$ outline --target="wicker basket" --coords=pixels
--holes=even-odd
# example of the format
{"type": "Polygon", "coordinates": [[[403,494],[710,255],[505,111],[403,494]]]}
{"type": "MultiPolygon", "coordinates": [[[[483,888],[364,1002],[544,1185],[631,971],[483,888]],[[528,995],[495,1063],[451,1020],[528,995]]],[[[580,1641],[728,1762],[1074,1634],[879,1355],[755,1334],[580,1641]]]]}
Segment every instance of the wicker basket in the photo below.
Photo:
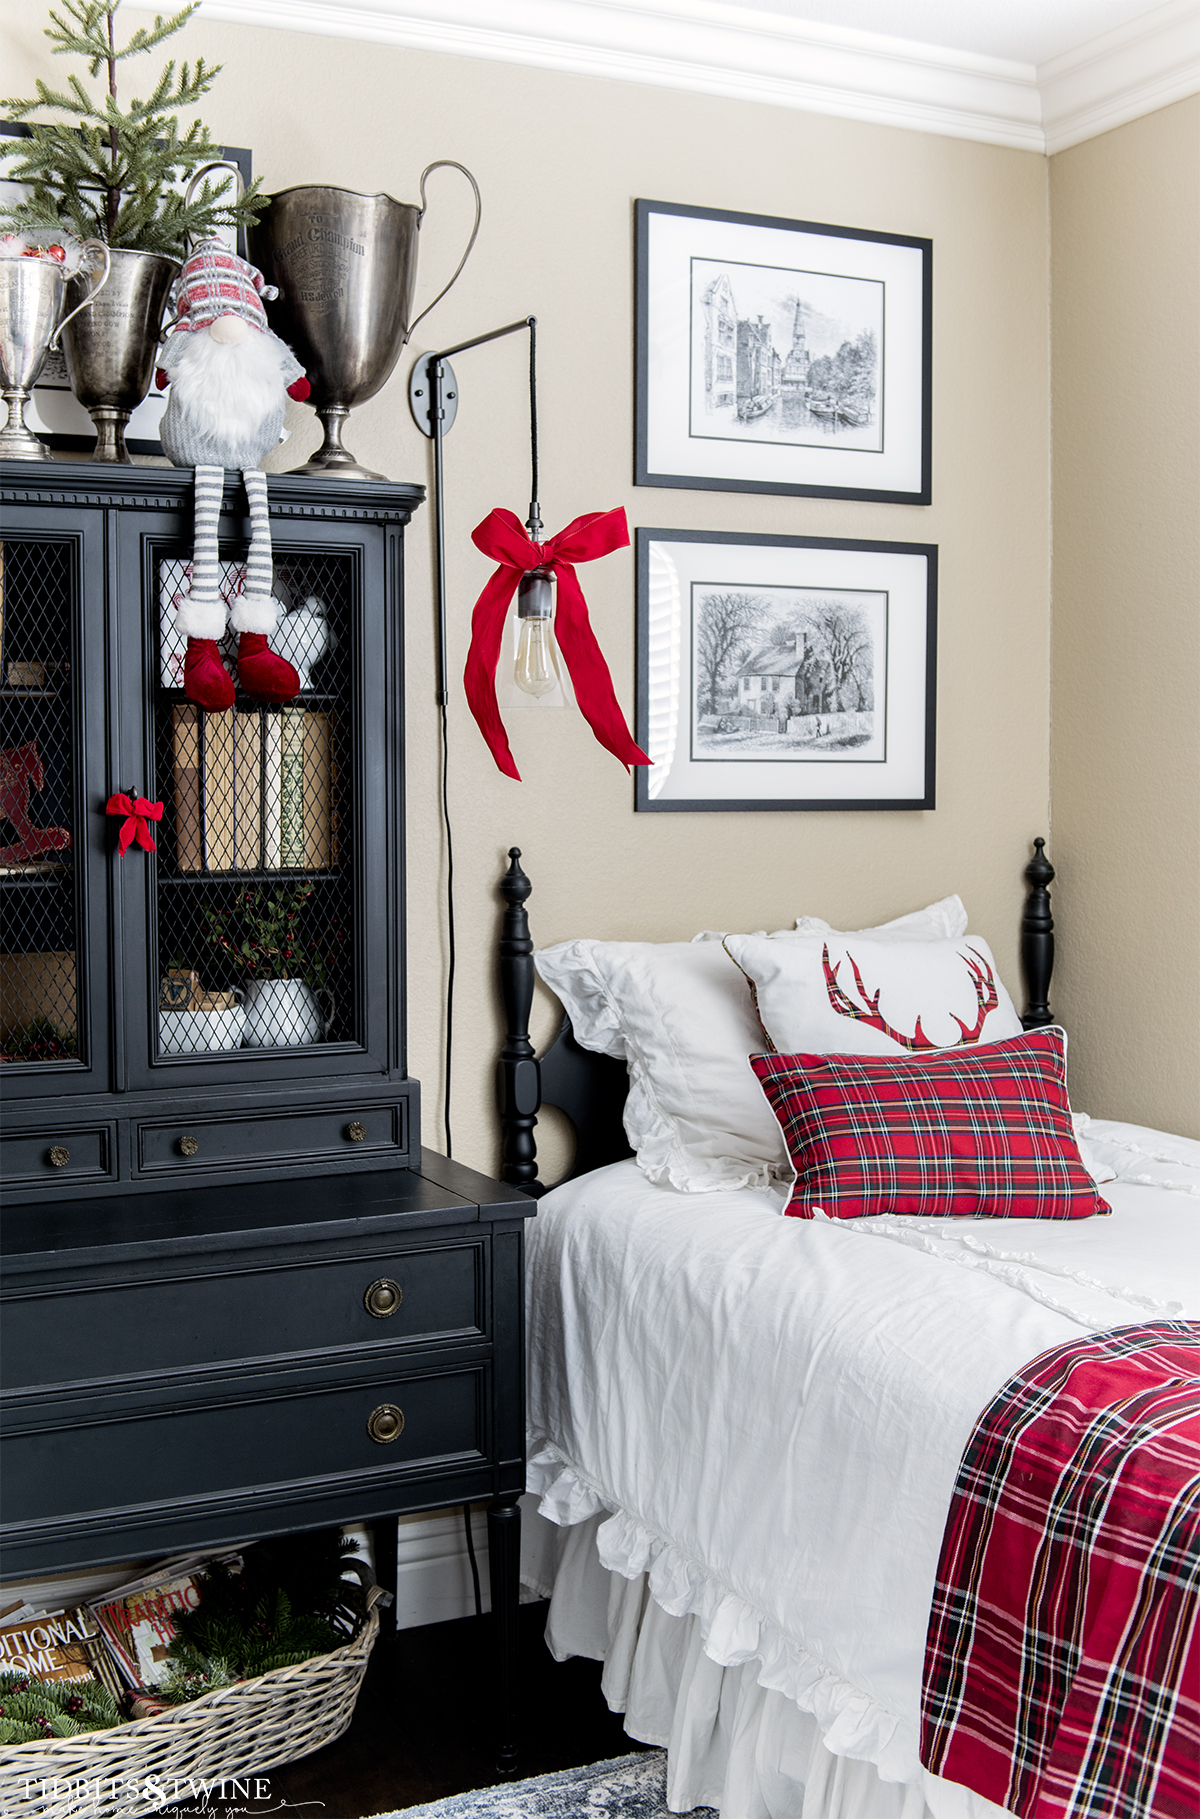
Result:
{"type": "Polygon", "coordinates": [[[366,1619],[353,1641],[331,1652],[222,1689],[149,1718],[100,1731],[0,1747],[0,1811],[5,1819],[136,1819],[177,1801],[203,1802],[203,1785],[243,1779],[305,1756],[338,1738],[348,1727],[380,1624],[375,1605],[383,1594],[377,1586],[366,1594],[366,1619]]]}

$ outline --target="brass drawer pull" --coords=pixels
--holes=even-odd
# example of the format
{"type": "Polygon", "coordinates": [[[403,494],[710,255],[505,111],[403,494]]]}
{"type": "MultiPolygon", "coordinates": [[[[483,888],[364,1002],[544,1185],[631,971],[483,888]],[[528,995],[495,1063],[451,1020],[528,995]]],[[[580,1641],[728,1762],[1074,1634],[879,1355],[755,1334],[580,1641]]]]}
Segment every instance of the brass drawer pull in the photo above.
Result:
{"type": "Polygon", "coordinates": [[[358,1143],[364,1141],[367,1133],[365,1125],[359,1121],[354,1121],[347,1126],[347,1135],[350,1141],[358,1143]]]}
{"type": "Polygon", "coordinates": [[[400,1307],[403,1297],[403,1292],[399,1284],[389,1278],[380,1278],[370,1284],[362,1297],[366,1311],[374,1317],[381,1319],[389,1317],[400,1307]]]}
{"type": "Polygon", "coordinates": [[[179,1139],[178,1148],[181,1155],[188,1158],[197,1154],[200,1147],[198,1140],[192,1136],[184,1136],[179,1139]]]}
{"type": "Polygon", "coordinates": [[[371,1439],[378,1444],[387,1444],[397,1439],[402,1432],[405,1424],[403,1412],[395,1405],[384,1403],[374,1409],[367,1421],[367,1431],[371,1439]]]}
{"type": "Polygon", "coordinates": [[[54,1145],[49,1149],[48,1158],[51,1165],[56,1168],[63,1168],[70,1160],[70,1150],[61,1145],[54,1145]]]}

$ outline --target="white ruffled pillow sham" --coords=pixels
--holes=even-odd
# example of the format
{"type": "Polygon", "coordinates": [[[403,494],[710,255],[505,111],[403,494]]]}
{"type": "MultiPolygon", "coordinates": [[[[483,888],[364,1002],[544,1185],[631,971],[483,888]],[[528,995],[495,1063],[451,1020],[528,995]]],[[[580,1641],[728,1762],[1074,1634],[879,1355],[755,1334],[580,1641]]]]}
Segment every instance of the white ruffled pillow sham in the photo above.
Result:
{"type": "MultiPolygon", "coordinates": [[[[538,972],[568,1010],[576,1038],[582,1046],[626,1061],[631,1079],[623,1125],[640,1167],[650,1180],[692,1193],[790,1180],[791,1170],[780,1128],[747,1064],[747,1056],[762,1049],[762,1033],[744,977],[721,946],[721,936],[700,936],[687,943],[604,942],[583,938],[537,952],[534,957],[538,972]]],[[[913,945],[944,938],[948,927],[966,929],[966,914],[957,896],[865,932],[886,945],[913,945]]],[[[779,941],[798,940],[794,931],[782,931],[779,941]]]]}
{"type": "MultiPolygon", "coordinates": [[[[958,895],[952,895],[935,903],[882,924],[856,931],[838,931],[821,918],[806,916],[797,917],[793,930],[776,931],[781,934],[798,933],[816,933],[831,934],[848,933],[892,939],[950,939],[965,935],[968,927],[967,911],[958,895]]],[[[692,938],[695,942],[724,941],[726,931],[702,931],[692,938]]],[[[762,937],[767,931],[756,931],[762,937]]]]}

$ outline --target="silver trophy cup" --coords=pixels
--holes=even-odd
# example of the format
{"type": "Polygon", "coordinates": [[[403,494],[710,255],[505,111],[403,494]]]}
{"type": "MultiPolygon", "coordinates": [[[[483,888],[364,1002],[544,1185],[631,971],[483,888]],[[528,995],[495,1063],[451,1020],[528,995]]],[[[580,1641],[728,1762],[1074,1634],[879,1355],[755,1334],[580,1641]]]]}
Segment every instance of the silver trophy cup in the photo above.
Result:
{"type": "Polygon", "coordinates": [[[110,268],[109,249],[99,241],[83,242],[84,251],[100,253],[104,271],[85,297],[70,313],[64,313],[68,275],[57,261],[39,257],[0,258],[0,390],[8,407],[7,423],[0,433],[0,458],[47,460],[53,458],[25,423],[24,412],[49,350],[57,346],[61,331],[71,319],[89,306],[108,280],[110,268]]]}
{"type": "Polygon", "coordinates": [[[349,410],[373,397],[388,380],[415,325],[445,296],[463,269],[477,236],[481,209],[478,187],[470,172],[453,160],[438,160],[421,173],[419,206],[400,203],[386,194],[364,195],[330,186],[302,186],[273,195],[257,226],[248,230],[249,255],[280,294],[268,307],[271,326],[291,348],[305,369],[311,388],[310,400],[324,428],[323,446],[297,472],[360,480],[386,477],[359,465],[340,439],[349,410]],[[475,221],[468,245],[452,277],[421,315],[411,320],[416,274],[418,231],[425,212],[425,181],[430,172],[443,166],[458,169],[469,179],[476,199],[475,221]]]}

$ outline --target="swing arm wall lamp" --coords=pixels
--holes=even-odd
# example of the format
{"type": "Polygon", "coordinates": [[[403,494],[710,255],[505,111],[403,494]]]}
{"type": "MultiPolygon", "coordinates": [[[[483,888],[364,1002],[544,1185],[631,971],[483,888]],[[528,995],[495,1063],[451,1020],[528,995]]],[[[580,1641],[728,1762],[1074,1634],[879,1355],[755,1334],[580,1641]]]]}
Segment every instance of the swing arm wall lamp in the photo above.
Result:
{"type": "Polygon", "coordinates": [[[531,539],[538,542],[543,528],[538,501],[538,465],[536,399],[536,316],[530,316],[469,339],[444,350],[432,351],[417,358],[409,377],[409,405],[418,429],[433,441],[437,636],[438,642],[435,701],[442,708],[448,704],[447,618],[443,491],[443,440],[455,421],[460,391],[450,357],[526,329],[530,337],[530,421],[532,484],[527,528],[531,539]]]}

